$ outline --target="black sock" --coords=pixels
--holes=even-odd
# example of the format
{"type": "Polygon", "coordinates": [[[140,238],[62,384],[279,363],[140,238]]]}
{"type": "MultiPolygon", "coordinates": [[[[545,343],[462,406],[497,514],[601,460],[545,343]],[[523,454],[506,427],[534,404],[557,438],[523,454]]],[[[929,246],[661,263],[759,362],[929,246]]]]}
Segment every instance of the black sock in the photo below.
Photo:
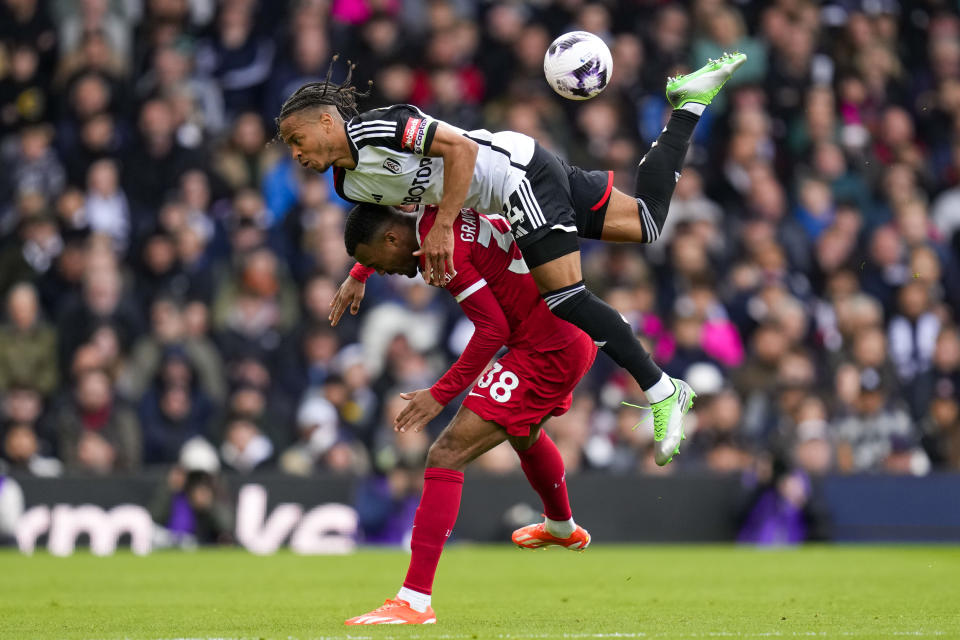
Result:
{"type": "Polygon", "coordinates": [[[642,389],[649,389],[661,379],[662,372],[642,346],[630,326],[618,312],[585,288],[583,280],[573,285],[547,293],[542,296],[555,315],[579,327],[596,342],[602,345],[601,349],[618,364],[633,376],[642,389]]]}
{"type": "Polygon", "coordinates": [[[662,230],[674,189],[680,173],[694,129],[700,117],[690,111],[679,109],[673,111],[665,129],[644,157],[637,169],[635,181],[635,196],[638,201],[639,213],[644,231],[644,242],[653,242],[658,238],[662,230]]]}

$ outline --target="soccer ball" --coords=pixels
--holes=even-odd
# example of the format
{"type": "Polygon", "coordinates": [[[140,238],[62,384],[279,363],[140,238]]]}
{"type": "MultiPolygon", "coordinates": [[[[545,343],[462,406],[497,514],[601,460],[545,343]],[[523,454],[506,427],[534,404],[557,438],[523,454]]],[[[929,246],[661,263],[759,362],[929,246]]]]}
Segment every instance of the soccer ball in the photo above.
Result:
{"type": "Polygon", "coordinates": [[[555,92],[567,99],[576,100],[584,100],[594,97],[604,90],[610,79],[612,72],[612,55],[603,40],[593,34],[583,31],[573,31],[560,36],[548,47],[544,60],[544,71],[546,79],[555,92]]]}

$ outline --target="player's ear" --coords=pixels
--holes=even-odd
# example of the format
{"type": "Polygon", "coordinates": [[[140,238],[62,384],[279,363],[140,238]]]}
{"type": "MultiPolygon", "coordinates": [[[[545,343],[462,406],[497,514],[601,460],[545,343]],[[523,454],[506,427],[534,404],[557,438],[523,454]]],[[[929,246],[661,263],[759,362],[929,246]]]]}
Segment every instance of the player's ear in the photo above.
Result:
{"type": "Polygon", "coordinates": [[[332,116],[324,110],[319,113],[318,122],[323,130],[327,133],[332,127],[332,116]]]}

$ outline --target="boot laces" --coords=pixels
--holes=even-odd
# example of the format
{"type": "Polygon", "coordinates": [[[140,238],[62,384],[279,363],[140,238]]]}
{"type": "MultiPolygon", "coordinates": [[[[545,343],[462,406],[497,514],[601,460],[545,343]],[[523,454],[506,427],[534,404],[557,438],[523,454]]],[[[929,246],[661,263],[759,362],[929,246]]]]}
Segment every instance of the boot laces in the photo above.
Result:
{"type": "Polygon", "coordinates": [[[385,612],[392,609],[397,608],[404,606],[404,603],[398,600],[392,599],[387,599],[384,604],[377,608],[374,612],[385,612]]]}
{"type": "MultiPolygon", "coordinates": [[[[652,405],[637,405],[626,402],[621,402],[622,405],[628,406],[633,408],[650,410],[652,412],[654,421],[654,431],[655,439],[660,440],[665,436],[670,414],[668,409],[669,403],[665,402],[659,402],[652,405]]],[[[639,422],[631,429],[635,430],[642,424],[639,422]]]]}

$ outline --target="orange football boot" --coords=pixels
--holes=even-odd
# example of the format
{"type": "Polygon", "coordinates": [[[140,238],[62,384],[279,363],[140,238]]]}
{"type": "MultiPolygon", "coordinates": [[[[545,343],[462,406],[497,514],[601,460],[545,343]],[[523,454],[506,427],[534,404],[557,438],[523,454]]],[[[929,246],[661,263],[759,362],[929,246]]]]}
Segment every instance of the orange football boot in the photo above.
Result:
{"type": "Polygon", "coordinates": [[[583,551],[588,547],[591,541],[591,536],[584,528],[578,525],[571,536],[564,538],[555,537],[546,530],[545,524],[541,522],[520,528],[513,532],[512,541],[521,548],[530,549],[538,549],[553,545],[558,545],[572,550],[583,551]]]}
{"type": "Polygon", "coordinates": [[[393,625],[402,624],[436,624],[436,618],[433,608],[428,606],[425,612],[419,612],[413,609],[407,601],[396,599],[387,599],[383,605],[368,613],[346,620],[344,625],[364,625],[387,624],[393,625]]]}

